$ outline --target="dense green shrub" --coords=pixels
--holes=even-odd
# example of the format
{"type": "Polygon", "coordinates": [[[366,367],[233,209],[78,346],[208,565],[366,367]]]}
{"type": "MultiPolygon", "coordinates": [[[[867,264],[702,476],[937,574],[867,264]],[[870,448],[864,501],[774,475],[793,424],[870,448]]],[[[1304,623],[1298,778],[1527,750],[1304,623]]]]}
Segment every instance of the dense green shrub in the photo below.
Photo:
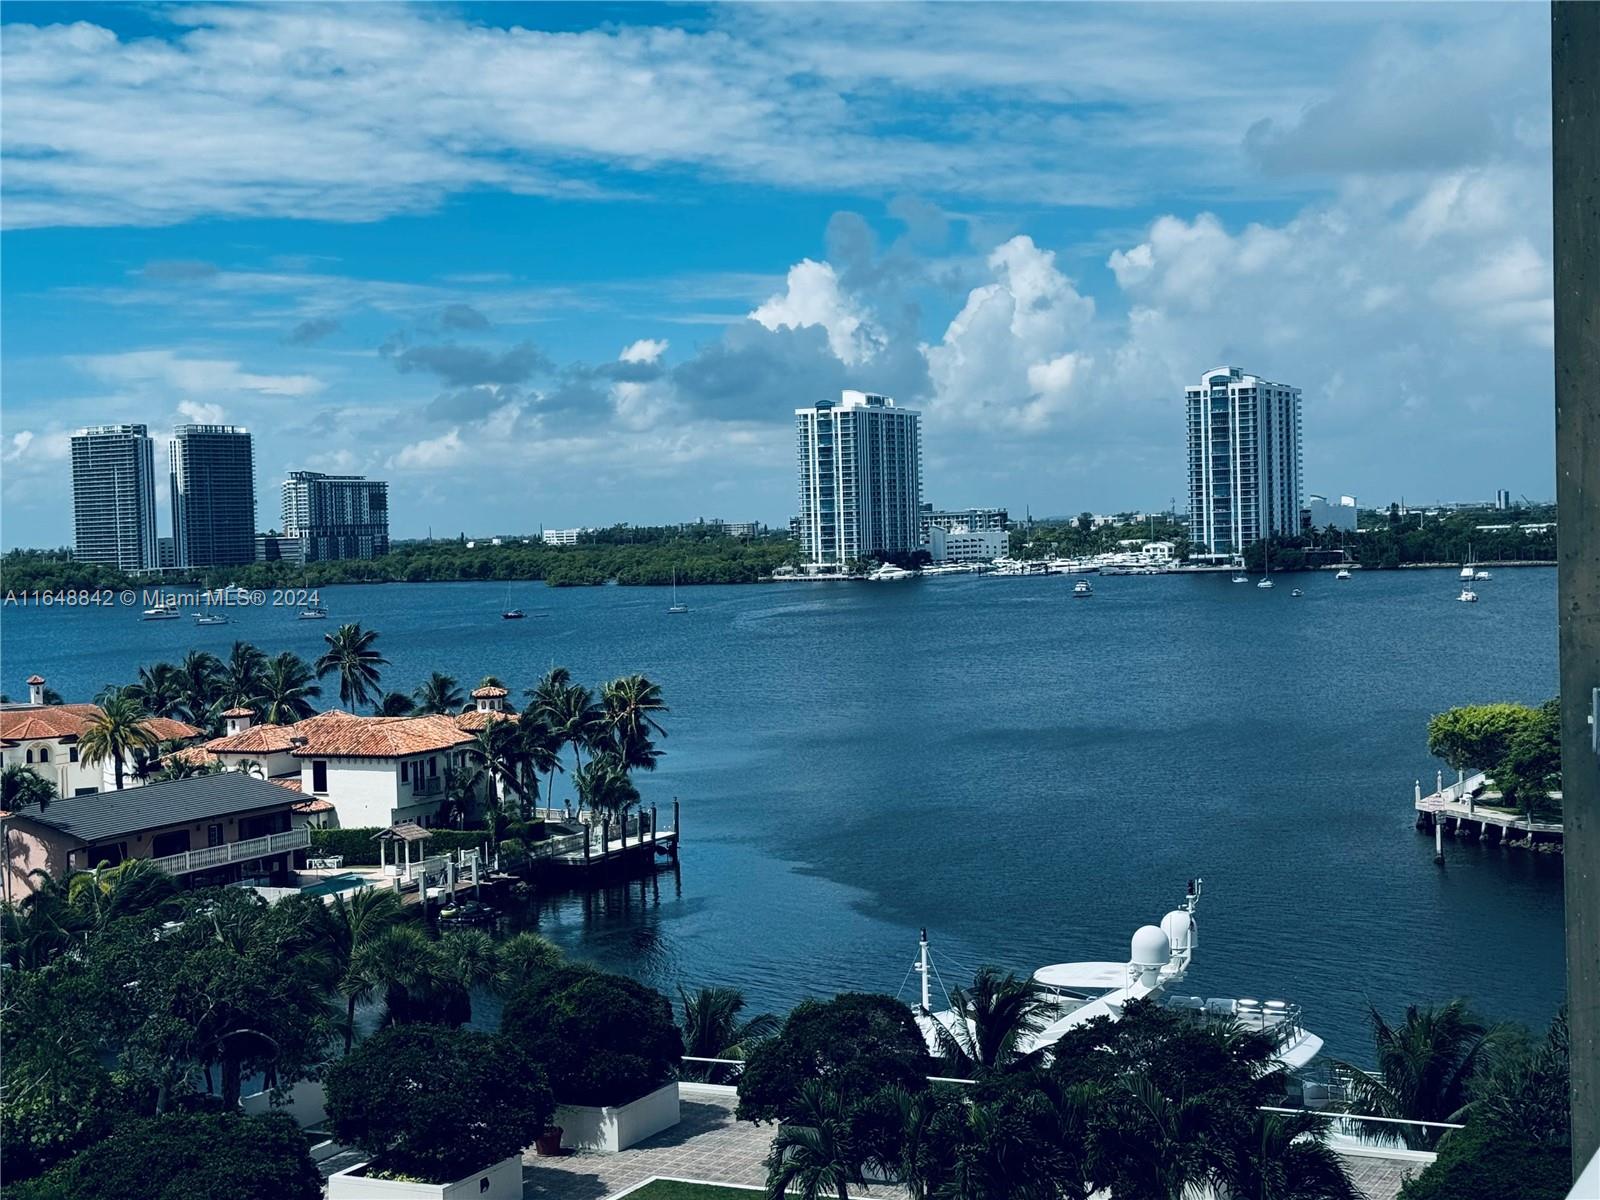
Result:
{"type": "Polygon", "coordinates": [[[335,1137],[372,1155],[374,1171],[444,1184],[490,1166],[525,1149],[548,1123],[554,1108],[545,1074],[534,1060],[506,1037],[427,1025],[399,1025],[374,1035],[329,1069],[325,1078],[329,1126],[335,1137]]]}
{"type": "Polygon", "coordinates": [[[252,1117],[231,1114],[171,1113],[163,1116],[129,1122],[112,1135],[36,1181],[16,1187],[16,1200],[318,1200],[322,1194],[321,1176],[309,1153],[308,1142],[292,1119],[281,1113],[252,1117]]]}
{"type": "MultiPolygon", "coordinates": [[[[341,828],[315,829],[311,830],[311,857],[342,855],[347,866],[374,866],[380,863],[380,844],[372,839],[382,830],[375,828],[341,828]]],[[[441,854],[447,851],[478,849],[484,845],[489,836],[486,830],[462,830],[436,829],[430,831],[432,835],[424,845],[428,854],[441,854]]],[[[394,862],[396,847],[390,846],[384,853],[394,862]]],[[[415,859],[419,853],[414,847],[410,853],[415,859]]]]}
{"type": "Polygon", "coordinates": [[[751,1054],[739,1081],[739,1118],[751,1120],[783,1120],[792,1114],[802,1086],[809,1080],[822,1080],[847,1097],[865,1097],[884,1085],[897,1085],[911,1092],[921,1091],[935,1067],[909,1008],[888,996],[846,992],[828,1001],[805,1000],[790,1013],[780,1034],[758,1046],[751,1054]]]}
{"type": "Polygon", "coordinates": [[[661,993],[630,979],[581,967],[562,967],[548,972],[506,1004],[501,1029],[546,1068],[558,1103],[612,1107],[628,1103],[661,1087],[673,1077],[684,1049],[668,1000],[661,993]]]}
{"type": "Polygon", "coordinates": [[[1533,1143],[1474,1121],[1442,1141],[1437,1160],[1401,1187],[1400,1200],[1564,1200],[1571,1187],[1571,1151],[1563,1144],[1533,1143]]]}

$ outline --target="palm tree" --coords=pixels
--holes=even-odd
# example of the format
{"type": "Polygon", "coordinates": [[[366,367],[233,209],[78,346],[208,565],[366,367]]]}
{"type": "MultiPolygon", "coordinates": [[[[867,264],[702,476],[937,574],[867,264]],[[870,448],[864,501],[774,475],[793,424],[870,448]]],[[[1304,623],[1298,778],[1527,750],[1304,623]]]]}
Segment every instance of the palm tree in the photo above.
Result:
{"type": "Polygon", "coordinates": [[[1020,1045],[1047,1024],[1051,1005],[1042,988],[1032,981],[987,965],[978,970],[970,987],[958,990],[951,998],[955,1019],[951,1026],[937,1025],[941,1051],[957,1067],[979,1073],[1004,1069],[1031,1060],[1034,1056],[1023,1052],[1020,1045]]]}
{"type": "Polygon", "coordinates": [[[256,760],[245,759],[238,762],[233,769],[238,773],[264,779],[267,775],[262,763],[256,760]]]}
{"type": "Polygon", "coordinates": [[[178,707],[191,723],[203,726],[210,725],[218,694],[218,678],[223,669],[220,661],[210,652],[191,650],[175,670],[175,682],[180,696],[178,707]]]}
{"type": "Polygon", "coordinates": [[[513,935],[499,945],[495,986],[497,991],[507,995],[512,994],[531,983],[545,972],[562,964],[565,956],[561,949],[544,937],[531,931],[524,931],[513,935]]]}
{"type": "MultiPolygon", "coordinates": [[[[697,1058],[745,1059],[756,1044],[776,1034],[781,1024],[776,1016],[764,1012],[740,1021],[746,1002],[742,992],[732,987],[709,986],[690,994],[680,987],[680,1024],[686,1057],[697,1058]]],[[[707,1082],[724,1082],[731,1072],[726,1064],[693,1064],[687,1068],[707,1082]]]]}
{"type": "MultiPolygon", "coordinates": [[[[1440,1007],[1408,1006],[1402,1024],[1392,1027],[1374,1007],[1370,1012],[1378,1060],[1376,1074],[1342,1063],[1335,1064],[1349,1074],[1351,1099],[1356,1110],[1372,1115],[1417,1121],[1450,1122],[1457,1120],[1471,1099],[1470,1090],[1474,1074],[1506,1038],[1505,1026],[1487,1027],[1471,1014],[1462,1000],[1455,999],[1440,1007]]],[[[1437,1131],[1406,1125],[1383,1126],[1367,1135],[1379,1139],[1398,1137],[1411,1149],[1431,1149],[1438,1139],[1437,1131]]]]}
{"type": "Polygon", "coordinates": [[[797,1195],[806,1200],[816,1200],[829,1194],[848,1200],[848,1187],[861,1181],[861,1173],[845,1101],[836,1090],[817,1080],[808,1080],[800,1090],[797,1119],[780,1124],[766,1162],[768,1168],[767,1195],[770,1200],[781,1200],[788,1195],[797,1195]]]}
{"type": "Polygon", "coordinates": [[[178,670],[169,663],[160,662],[151,667],[140,667],[136,681],[124,690],[138,701],[148,714],[159,717],[170,717],[183,707],[184,690],[178,670]]]}
{"type": "Polygon", "coordinates": [[[1229,1194],[1237,1200],[1360,1200],[1361,1195],[1347,1176],[1341,1158],[1325,1144],[1328,1119],[1307,1111],[1291,1114],[1257,1112],[1247,1129],[1247,1140],[1235,1148],[1223,1177],[1229,1194]]]}
{"type": "Polygon", "coordinates": [[[255,707],[259,701],[261,687],[267,668],[267,656],[254,645],[241,641],[235,641],[228,660],[222,667],[217,703],[221,708],[255,707]]]}
{"type": "Polygon", "coordinates": [[[362,941],[351,956],[350,965],[340,986],[347,999],[383,992],[385,1004],[383,1024],[406,1023],[426,1012],[425,1000],[438,981],[437,961],[432,944],[422,930],[411,924],[396,924],[384,928],[362,941]]]}
{"type": "Polygon", "coordinates": [[[23,765],[12,764],[5,766],[0,776],[0,810],[13,813],[29,808],[36,808],[42,812],[58,797],[56,786],[49,780],[23,765]]]}
{"type": "Polygon", "coordinates": [[[518,728],[521,744],[521,757],[524,769],[524,793],[530,797],[537,797],[539,791],[538,780],[541,773],[547,776],[544,792],[547,802],[553,806],[553,774],[563,769],[560,760],[561,739],[531,705],[522,715],[518,728]]]}
{"type": "Polygon", "coordinates": [[[500,973],[496,943],[490,935],[482,931],[471,930],[444,935],[435,945],[442,980],[448,985],[449,996],[446,1011],[449,1018],[459,1018],[452,1022],[458,1025],[469,1023],[472,1015],[471,996],[475,990],[492,986],[497,982],[500,973]]]}
{"type": "Polygon", "coordinates": [[[411,715],[415,710],[415,705],[412,699],[401,692],[391,691],[383,695],[376,705],[376,710],[380,715],[392,717],[402,717],[411,715]]]}
{"type": "Polygon", "coordinates": [[[1119,1085],[1137,1118],[1133,1124],[1116,1123],[1098,1139],[1096,1150],[1101,1164],[1111,1163],[1114,1180],[1110,1190],[1119,1196],[1124,1193],[1173,1200],[1184,1200],[1187,1194],[1217,1181],[1225,1149],[1210,1140],[1212,1114],[1207,1103],[1193,1097],[1168,1098],[1145,1074],[1137,1073],[1121,1078],[1119,1085]]]}
{"type": "Polygon", "coordinates": [[[425,714],[451,714],[461,711],[466,701],[454,678],[434,671],[427,680],[412,693],[419,712],[425,714]]]}
{"type": "Polygon", "coordinates": [[[262,719],[266,724],[281,725],[293,723],[311,716],[315,712],[310,700],[321,695],[321,688],[313,682],[312,670],[299,655],[287,651],[279,654],[268,662],[260,684],[259,702],[262,709],[262,719]]]}
{"type": "Polygon", "coordinates": [[[375,982],[356,971],[358,957],[366,944],[397,923],[402,914],[402,904],[398,894],[387,888],[363,888],[347,895],[337,894],[328,909],[332,950],[343,966],[338,990],[346,999],[346,1015],[342,1029],[345,1051],[349,1052],[354,1038],[356,1010],[359,1004],[370,999],[375,989],[375,982]]]}
{"type": "Polygon", "coordinates": [[[523,794],[522,749],[515,723],[508,720],[495,720],[485,725],[464,748],[468,766],[467,777],[462,786],[475,789],[480,782],[484,785],[485,802],[492,811],[504,815],[504,798],[508,792],[520,798],[523,794]]]}
{"type": "Polygon", "coordinates": [[[639,674],[617,678],[603,686],[601,696],[605,726],[626,765],[631,769],[653,770],[659,757],[651,738],[667,736],[656,717],[669,711],[663,702],[660,687],[639,674]]]}
{"type": "Polygon", "coordinates": [[[553,731],[566,743],[572,745],[574,756],[574,777],[582,766],[581,749],[593,747],[604,730],[604,715],[589,690],[581,685],[572,684],[563,689],[555,699],[552,706],[544,711],[545,718],[553,731]]]}
{"type": "Polygon", "coordinates": [[[581,804],[608,820],[615,819],[625,820],[627,812],[640,801],[639,792],[630,779],[626,768],[614,752],[608,750],[599,754],[575,773],[574,780],[581,804]]]}
{"type": "Polygon", "coordinates": [[[79,739],[80,761],[92,765],[111,759],[113,766],[116,791],[123,789],[125,764],[138,750],[154,748],[160,741],[144,724],[146,715],[137,702],[129,698],[117,697],[103,705],[100,713],[91,719],[79,739]]]}
{"type": "Polygon", "coordinates": [[[377,667],[389,664],[374,647],[378,634],[374,631],[364,631],[358,623],[341,625],[335,632],[324,635],[329,648],[316,662],[315,668],[318,679],[333,672],[338,675],[340,700],[353,709],[357,704],[367,704],[379,688],[380,676],[377,667]]]}

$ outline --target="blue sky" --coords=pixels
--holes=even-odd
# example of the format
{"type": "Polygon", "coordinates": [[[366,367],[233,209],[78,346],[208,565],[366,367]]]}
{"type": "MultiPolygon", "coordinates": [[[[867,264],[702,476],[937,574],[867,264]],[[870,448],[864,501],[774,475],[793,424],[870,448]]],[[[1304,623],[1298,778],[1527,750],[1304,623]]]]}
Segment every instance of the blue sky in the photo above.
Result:
{"type": "Polygon", "coordinates": [[[1304,388],[1306,486],[1377,502],[1552,493],[1548,11],[1544,5],[1360,5],[134,6],[35,4],[4,8],[0,537],[6,545],[65,545],[71,538],[67,437],[87,422],[229,420],[256,432],[261,527],[277,524],[276,486],[288,469],[354,470],[390,479],[396,536],[719,516],[782,523],[794,508],[792,410],[847,386],[886,391],[924,412],[927,498],[1051,513],[1157,506],[1183,493],[1182,384],[1225,361],[1304,388]]]}

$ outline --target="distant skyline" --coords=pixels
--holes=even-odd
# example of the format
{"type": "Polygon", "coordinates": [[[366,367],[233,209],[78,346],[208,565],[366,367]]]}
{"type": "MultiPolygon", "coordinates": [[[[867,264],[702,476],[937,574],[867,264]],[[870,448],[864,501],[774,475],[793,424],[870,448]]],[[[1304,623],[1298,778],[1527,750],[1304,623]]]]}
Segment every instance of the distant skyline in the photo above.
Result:
{"type": "MultiPolygon", "coordinates": [[[[784,525],[796,509],[793,410],[856,387],[923,412],[925,498],[943,508],[992,505],[1034,514],[1163,507],[1186,494],[1184,384],[1225,363],[1304,389],[1304,490],[1384,503],[1553,494],[1548,9],[1542,5],[931,6],[140,6],[27,4],[7,8],[3,41],[0,538],[5,547],[72,543],[71,433],[84,425],[143,422],[159,441],[187,422],[241,423],[256,436],[257,527],[276,523],[278,487],[292,469],[388,479],[394,538],[719,517],[784,525]]],[[[172,531],[166,488],[157,488],[160,528],[172,531]]]]}

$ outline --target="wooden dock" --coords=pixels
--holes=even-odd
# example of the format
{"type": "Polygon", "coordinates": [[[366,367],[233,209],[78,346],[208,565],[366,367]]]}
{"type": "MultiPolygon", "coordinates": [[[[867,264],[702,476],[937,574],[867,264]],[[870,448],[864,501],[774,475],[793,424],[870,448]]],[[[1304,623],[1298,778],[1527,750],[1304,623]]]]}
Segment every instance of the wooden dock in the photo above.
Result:
{"type": "Polygon", "coordinates": [[[1420,780],[1415,786],[1416,827],[1435,833],[1436,856],[1442,855],[1442,837],[1469,839],[1560,853],[1564,847],[1564,827],[1562,822],[1533,819],[1516,810],[1499,807],[1500,794],[1489,789],[1487,775],[1479,773],[1447,786],[1439,778],[1435,792],[1423,795],[1420,780]]]}
{"type": "Polygon", "coordinates": [[[659,856],[677,861],[680,840],[679,805],[674,801],[671,828],[662,828],[655,808],[615,824],[586,813],[574,819],[552,811],[545,819],[570,832],[559,833],[527,847],[531,864],[568,870],[601,869],[626,863],[643,863],[659,856]]]}

